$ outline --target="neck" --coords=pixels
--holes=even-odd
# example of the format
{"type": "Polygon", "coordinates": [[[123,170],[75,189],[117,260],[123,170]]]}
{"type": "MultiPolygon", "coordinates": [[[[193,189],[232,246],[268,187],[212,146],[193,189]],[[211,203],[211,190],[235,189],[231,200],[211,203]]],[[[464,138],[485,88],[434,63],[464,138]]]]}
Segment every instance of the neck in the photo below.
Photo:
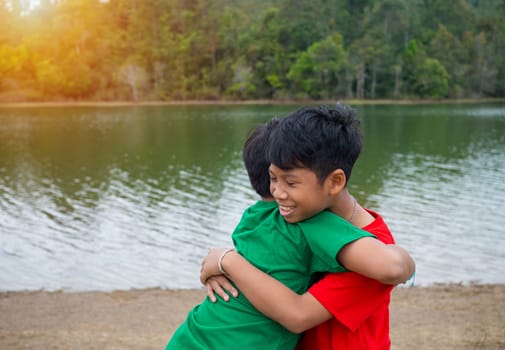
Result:
{"type": "Polygon", "coordinates": [[[334,200],[335,204],[330,208],[331,211],[354,224],[355,224],[357,214],[359,207],[354,198],[348,191],[347,189],[344,189],[338,193],[334,200]]]}

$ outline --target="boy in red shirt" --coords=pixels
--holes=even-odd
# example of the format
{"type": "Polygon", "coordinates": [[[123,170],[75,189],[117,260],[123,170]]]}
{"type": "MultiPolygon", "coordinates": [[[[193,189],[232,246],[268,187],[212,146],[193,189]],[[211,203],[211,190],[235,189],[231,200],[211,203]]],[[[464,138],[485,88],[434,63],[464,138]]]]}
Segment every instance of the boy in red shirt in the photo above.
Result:
{"type": "MultiPolygon", "coordinates": [[[[331,314],[331,318],[307,330],[303,335],[296,349],[326,349],[381,350],[390,349],[389,322],[389,313],[390,293],[393,287],[363,276],[353,272],[333,273],[327,274],[310,288],[308,292],[314,298],[331,314]]],[[[368,209],[368,211],[375,219],[371,224],[361,228],[374,234],[378,239],[387,244],[394,244],[394,240],[389,229],[380,215],[368,209]]],[[[309,327],[313,325],[305,325],[309,327]]]]}
{"type": "MultiPolygon", "coordinates": [[[[223,253],[223,249],[214,249],[203,262],[201,280],[207,283],[208,297],[215,298],[213,291],[227,298],[221,286],[236,295],[237,291],[227,280],[220,277],[207,277],[218,274],[216,265],[230,277],[256,308],[296,334],[307,330],[296,349],[390,349],[389,326],[389,303],[392,286],[365,277],[352,272],[327,274],[324,278],[312,286],[307,293],[300,296],[266,274],[258,270],[235,252],[223,253]]],[[[343,211],[349,212],[349,201],[354,204],[349,221],[373,234],[384,243],[393,244],[394,240],[386,224],[378,214],[359,206],[348,192],[346,186],[351,170],[345,160],[335,165],[334,158],[345,158],[348,152],[358,154],[361,144],[359,140],[349,140],[348,135],[357,135],[337,124],[327,109],[308,109],[300,110],[284,119],[274,132],[270,147],[270,156],[272,163],[270,169],[271,191],[287,221],[296,217],[297,211],[327,203],[327,196],[320,193],[303,191],[307,183],[307,171],[315,173],[322,187],[329,176],[338,173],[343,184],[340,190],[330,202],[333,206],[329,208],[344,218],[343,211]],[[320,170],[333,161],[332,169],[320,170]],[[325,148],[333,148],[332,153],[325,152],[325,148]]],[[[353,243],[343,248],[336,258],[340,261],[346,261],[345,265],[350,271],[362,262],[347,258],[352,255],[353,243]]],[[[382,281],[389,283],[399,283],[399,281],[382,281]]],[[[373,259],[373,250],[368,258],[373,259]]],[[[353,113],[347,117],[354,118],[353,113]]]]}

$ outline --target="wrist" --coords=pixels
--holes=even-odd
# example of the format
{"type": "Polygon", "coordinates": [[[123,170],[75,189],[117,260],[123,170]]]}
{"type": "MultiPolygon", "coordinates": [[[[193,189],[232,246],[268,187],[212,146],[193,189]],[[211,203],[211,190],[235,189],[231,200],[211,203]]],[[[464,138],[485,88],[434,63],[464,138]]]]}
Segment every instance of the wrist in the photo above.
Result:
{"type": "Polygon", "coordinates": [[[219,258],[217,263],[218,267],[218,269],[222,275],[228,276],[226,272],[226,270],[224,266],[223,267],[223,262],[226,256],[235,251],[234,248],[228,248],[222,252],[219,258]]]}

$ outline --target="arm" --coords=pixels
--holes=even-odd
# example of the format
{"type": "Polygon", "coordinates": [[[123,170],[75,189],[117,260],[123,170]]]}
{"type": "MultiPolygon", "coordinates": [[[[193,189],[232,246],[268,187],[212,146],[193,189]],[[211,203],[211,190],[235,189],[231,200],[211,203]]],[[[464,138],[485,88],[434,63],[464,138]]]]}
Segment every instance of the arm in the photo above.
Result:
{"type": "MultiPolygon", "coordinates": [[[[257,309],[268,317],[276,321],[292,332],[299,333],[315,326],[333,317],[331,313],[317,300],[309,293],[299,295],[275,279],[259,270],[251,264],[235,251],[230,251],[221,260],[222,266],[227,275],[231,278],[242,292],[257,309]]],[[[382,273],[383,266],[392,263],[396,264],[402,259],[406,260],[405,264],[410,266],[406,269],[399,269],[404,275],[408,275],[403,281],[407,280],[413,272],[414,262],[404,249],[391,245],[385,245],[371,237],[370,242],[366,242],[363,246],[352,243],[348,245],[343,257],[347,266],[361,268],[368,271],[369,276],[376,274],[387,277],[388,273],[382,273]],[[381,249],[393,248],[390,253],[394,258],[386,256],[387,260],[379,261],[385,257],[381,254],[372,257],[373,264],[364,263],[354,255],[362,249],[367,248],[377,249],[375,242],[382,244],[381,249]],[[405,253],[407,257],[402,257],[405,253]]],[[[207,292],[211,300],[215,301],[214,290],[226,300],[229,298],[222,288],[231,291],[233,295],[237,296],[237,291],[221,274],[218,268],[218,261],[225,248],[217,248],[211,250],[202,263],[201,282],[206,284],[207,292]]]]}
{"type": "Polygon", "coordinates": [[[369,237],[365,237],[357,240],[347,245],[341,249],[337,256],[338,261],[349,270],[379,281],[385,284],[395,285],[406,282],[413,274],[415,270],[415,265],[414,261],[407,251],[398,245],[386,244],[377,239],[369,237]]]}
{"type": "MultiPolygon", "coordinates": [[[[327,310],[309,293],[299,295],[275,279],[259,270],[251,264],[235,251],[231,251],[222,258],[222,266],[227,275],[232,279],[246,297],[257,309],[268,317],[276,321],[292,332],[300,333],[331,318],[331,313],[327,310]]],[[[208,256],[204,260],[202,264],[201,279],[202,283],[206,283],[207,293],[211,299],[215,300],[213,294],[214,290],[226,300],[225,294],[220,284],[226,289],[231,290],[223,285],[222,277],[208,277],[221,274],[217,266],[219,257],[225,249],[217,248],[210,251],[208,256]]]]}

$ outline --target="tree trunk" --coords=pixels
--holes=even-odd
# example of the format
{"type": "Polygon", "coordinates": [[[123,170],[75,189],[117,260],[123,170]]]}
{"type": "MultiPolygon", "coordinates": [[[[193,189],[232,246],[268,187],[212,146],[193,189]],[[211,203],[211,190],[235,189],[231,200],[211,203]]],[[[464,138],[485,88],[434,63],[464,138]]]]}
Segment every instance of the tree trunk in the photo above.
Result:
{"type": "Polygon", "coordinates": [[[356,88],[356,98],[361,99],[365,98],[364,97],[365,85],[365,71],[364,64],[360,64],[358,67],[358,70],[356,74],[356,79],[357,83],[356,88]]]}
{"type": "Polygon", "coordinates": [[[396,98],[400,97],[401,87],[401,74],[402,68],[400,65],[396,65],[395,67],[394,65],[395,75],[394,89],[393,96],[396,98]]]}
{"type": "Polygon", "coordinates": [[[137,69],[135,65],[131,64],[125,68],[125,72],[124,72],[127,84],[130,86],[131,91],[132,95],[132,99],[133,101],[137,101],[138,97],[137,88],[136,80],[137,82],[137,69]]]}
{"type": "Polygon", "coordinates": [[[373,66],[372,75],[371,92],[371,98],[374,99],[375,99],[376,83],[376,70],[375,66],[373,66]]]}

